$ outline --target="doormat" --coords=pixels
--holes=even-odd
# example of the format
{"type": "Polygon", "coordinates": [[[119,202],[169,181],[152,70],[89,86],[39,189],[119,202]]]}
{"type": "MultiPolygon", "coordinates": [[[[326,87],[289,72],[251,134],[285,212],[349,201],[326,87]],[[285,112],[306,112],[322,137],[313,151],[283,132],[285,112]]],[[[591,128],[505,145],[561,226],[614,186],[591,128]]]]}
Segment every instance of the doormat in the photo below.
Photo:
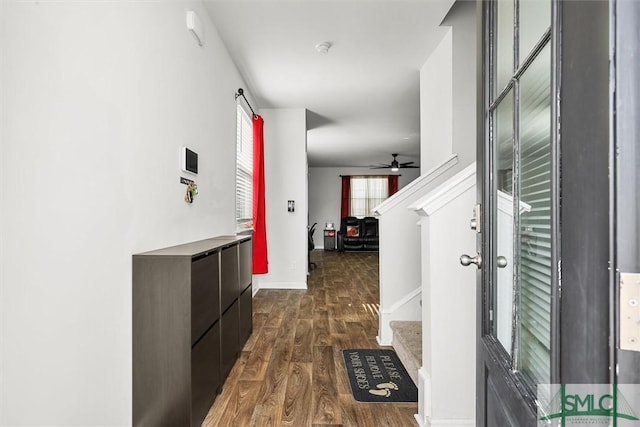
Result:
{"type": "Polygon", "coordinates": [[[352,393],[356,401],[374,403],[399,402],[417,402],[418,390],[394,351],[390,350],[364,349],[343,350],[343,355],[352,393]]]}

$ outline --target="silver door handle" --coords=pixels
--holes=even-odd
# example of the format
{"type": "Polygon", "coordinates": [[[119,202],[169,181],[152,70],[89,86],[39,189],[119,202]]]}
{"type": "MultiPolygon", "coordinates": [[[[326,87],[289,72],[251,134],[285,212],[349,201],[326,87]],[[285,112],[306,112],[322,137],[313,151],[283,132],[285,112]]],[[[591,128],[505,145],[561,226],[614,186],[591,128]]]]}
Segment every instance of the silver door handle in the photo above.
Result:
{"type": "Polygon", "coordinates": [[[500,268],[504,268],[506,267],[508,263],[506,258],[503,256],[498,256],[497,259],[497,266],[500,268]]]}
{"type": "Polygon", "coordinates": [[[478,269],[480,269],[482,264],[482,259],[480,254],[478,254],[474,257],[470,257],[469,255],[463,254],[460,258],[460,263],[464,266],[469,266],[470,264],[474,264],[476,265],[478,269]]]}

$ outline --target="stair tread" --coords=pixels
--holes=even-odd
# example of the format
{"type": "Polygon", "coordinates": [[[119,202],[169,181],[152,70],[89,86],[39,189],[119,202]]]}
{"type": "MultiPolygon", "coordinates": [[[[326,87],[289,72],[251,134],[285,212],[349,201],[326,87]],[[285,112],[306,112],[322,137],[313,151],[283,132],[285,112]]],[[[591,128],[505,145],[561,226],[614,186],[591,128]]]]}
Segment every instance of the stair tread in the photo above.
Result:
{"type": "Polygon", "coordinates": [[[393,336],[392,345],[413,381],[418,385],[418,371],[422,363],[422,323],[417,321],[391,321],[390,326],[393,331],[393,336]]]}
{"type": "Polygon", "coordinates": [[[422,323],[418,321],[392,321],[390,325],[393,331],[393,340],[401,344],[411,356],[413,356],[420,364],[422,359],[422,323]]]}

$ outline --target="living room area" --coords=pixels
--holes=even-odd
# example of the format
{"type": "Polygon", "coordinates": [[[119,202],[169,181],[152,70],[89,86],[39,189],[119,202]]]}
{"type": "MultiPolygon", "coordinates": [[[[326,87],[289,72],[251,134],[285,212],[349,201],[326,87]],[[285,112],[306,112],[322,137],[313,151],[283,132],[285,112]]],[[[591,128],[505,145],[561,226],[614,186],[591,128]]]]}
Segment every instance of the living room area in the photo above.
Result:
{"type": "MultiPolygon", "coordinates": [[[[397,190],[400,190],[420,175],[420,169],[412,168],[404,168],[398,172],[384,171],[382,174],[366,167],[309,167],[309,226],[318,223],[314,238],[315,249],[340,250],[339,242],[340,234],[346,235],[346,227],[341,230],[344,218],[351,217],[349,226],[357,226],[357,236],[352,236],[352,241],[344,246],[345,250],[363,251],[378,250],[377,245],[369,244],[366,248],[364,240],[366,227],[363,221],[365,217],[377,221],[372,210],[389,197],[388,185],[385,189],[386,181],[389,176],[397,177],[397,190]],[[353,202],[345,209],[343,201],[342,187],[344,179],[352,179],[367,181],[370,185],[373,181],[371,178],[383,181],[383,185],[371,185],[371,187],[380,188],[382,196],[367,197],[363,200],[353,202]],[[327,223],[332,224],[336,232],[334,248],[329,247],[325,248],[325,240],[322,233],[327,223]]],[[[379,228],[376,223],[376,235],[379,239],[379,228]]]]}

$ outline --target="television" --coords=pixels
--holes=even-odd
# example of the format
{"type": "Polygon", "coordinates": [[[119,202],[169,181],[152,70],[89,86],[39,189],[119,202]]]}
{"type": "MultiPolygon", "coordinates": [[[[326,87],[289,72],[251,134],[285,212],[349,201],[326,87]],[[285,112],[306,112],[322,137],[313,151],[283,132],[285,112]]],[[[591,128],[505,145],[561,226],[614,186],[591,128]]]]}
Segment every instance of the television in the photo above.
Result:
{"type": "Polygon", "coordinates": [[[194,174],[198,174],[198,154],[186,147],[183,147],[182,164],[182,171],[189,172],[194,174]]]}

